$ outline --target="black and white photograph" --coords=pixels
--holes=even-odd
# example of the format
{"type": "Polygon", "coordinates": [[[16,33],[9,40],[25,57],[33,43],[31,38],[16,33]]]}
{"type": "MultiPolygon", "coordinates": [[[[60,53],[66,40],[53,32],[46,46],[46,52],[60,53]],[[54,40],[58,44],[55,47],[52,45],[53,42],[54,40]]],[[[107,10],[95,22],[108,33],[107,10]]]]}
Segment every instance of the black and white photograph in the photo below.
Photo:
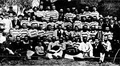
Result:
{"type": "Polygon", "coordinates": [[[0,66],[120,66],[120,0],[0,0],[0,66]]]}

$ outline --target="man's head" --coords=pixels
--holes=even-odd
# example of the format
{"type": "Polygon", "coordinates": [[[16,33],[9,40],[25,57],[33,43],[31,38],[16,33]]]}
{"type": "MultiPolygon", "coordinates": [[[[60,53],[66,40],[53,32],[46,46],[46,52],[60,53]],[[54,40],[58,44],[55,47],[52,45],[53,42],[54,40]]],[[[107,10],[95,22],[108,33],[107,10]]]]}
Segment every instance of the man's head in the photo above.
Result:
{"type": "Polygon", "coordinates": [[[99,43],[99,39],[96,38],[95,41],[97,43],[99,43]]]}
{"type": "Polygon", "coordinates": [[[95,7],[93,7],[93,11],[97,11],[97,8],[95,7]]]}
{"type": "Polygon", "coordinates": [[[103,22],[103,18],[101,18],[100,17],[99,22],[103,22]]]}
{"type": "Polygon", "coordinates": [[[67,8],[67,12],[71,12],[70,8],[67,8]]]}
{"type": "Polygon", "coordinates": [[[13,39],[12,35],[8,35],[7,38],[8,41],[12,41],[13,39]]]}
{"type": "Polygon", "coordinates": [[[105,27],[106,32],[107,31],[110,31],[110,28],[109,27],[105,27]]]}
{"type": "Polygon", "coordinates": [[[56,6],[54,5],[52,5],[52,10],[56,10],[56,6]]]}
{"type": "Polygon", "coordinates": [[[23,29],[27,29],[28,27],[26,23],[23,23],[22,25],[23,29]]]}
{"type": "Polygon", "coordinates": [[[37,40],[41,40],[41,36],[39,36],[38,35],[37,40]]]}
{"type": "Polygon", "coordinates": [[[83,38],[83,42],[87,42],[87,36],[86,36],[84,37],[83,38]]]}
{"type": "Polygon", "coordinates": [[[75,8],[74,14],[78,14],[79,13],[77,8],[76,10],[75,8]]]}
{"type": "Polygon", "coordinates": [[[109,23],[109,18],[105,18],[105,23],[109,23]]]}
{"type": "Polygon", "coordinates": [[[33,10],[35,12],[39,9],[36,7],[34,7],[33,10]]]}
{"type": "Polygon", "coordinates": [[[93,16],[93,21],[97,21],[98,20],[96,16],[93,16]]]}
{"type": "Polygon", "coordinates": [[[24,41],[29,41],[29,36],[26,35],[24,38],[24,41]]]}
{"type": "Polygon", "coordinates": [[[87,20],[86,16],[82,16],[84,17],[81,17],[81,21],[84,22],[87,20]]]}
{"type": "Polygon", "coordinates": [[[43,10],[43,5],[40,5],[39,10],[43,10]]]}
{"type": "Polygon", "coordinates": [[[58,29],[62,29],[62,25],[58,25],[57,27],[58,29]]]}
{"type": "Polygon", "coordinates": [[[39,3],[42,5],[45,3],[42,1],[39,3]]]}
{"type": "Polygon", "coordinates": [[[73,13],[76,9],[76,7],[72,7],[72,8],[73,13]]]}
{"type": "Polygon", "coordinates": [[[83,27],[83,30],[87,30],[88,28],[87,24],[86,26],[85,24],[83,27]]]}
{"type": "Polygon", "coordinates": [[[43,24],[39,24],[39,28],[40,30],[43,29],[43,24]]]}
{"type": "Polygon", "coordinates": [[[91,37],[92,41],[95,41],[95,37],[93,36],[91,37]]]}
{"type": "Polygon", "coordinates": [[[51,30],[52,29],[52,25],[48,25],[47,28],[47,30],[51,30]]]}
{"type": "Polygon", "coordinates": [[[10,5],[9,10],[13,10],[13,7],[11,6],[10,5]]]}
{"type": "Polygon", "coordinates": [[[2,16],[1,18],[0,16],[0,21],[3,20],[2,16]]]}
{"type": "Polygon", "coordinates": [[[59,40],[59,42],[63,43],[61,42],[63,42],[63,38],[61,37],[59,40]]]}
{"type": "Polygon", "coordinates": [[[50,6],[47,6],[46,10],[51,10],[50,6]]]}
{"type": "Polygon", "coordinates": [[[21,37],[20,36],[16,36],[16,41],[20,41],[21,39],[21,37]]]}
{"type": "Polygon", "coordinates": [[[53,17],[50,17],[49,20],[51,22],[53,22],[53,17]]]}
{"type": "Polygon", "coordinates": [[[108,40],[108,36],[106,36],[108,35],[104,36],[104,41],[107,41],[108,40]]]}
{"type": "Polygon", "coordinates": [[[52,38],[53,43],[54,42],[56,41],[56,37],[54,35],[52,38]]]}
{"type": "Polygon", "coordinates": [[[114,20],[112,19],[110,19],[110,24],[114,24],[114,20]]]}
{"type": "Polygon", "coordinates": [[[118,19],[117,17],[113,17],[113,18],[116,22],[118,19]]]}
{"type": "Polygon", "coordinates": [[[4,35],[2,34],[4,33],[0,32],[0,37],[4,35]]]}
{"type": "Polygon", "coordinates": [[[85,11],[89,11],[89,6],[85,6],[85,11]]]}
{"type": "Polygon", "coordinates": [[[79,31],[79,27],[77,26],[76,25],[74,29],[76,30],[74,31],[79,31]]]}
{"type": "Polygon", "coordinates": [[[120,24],[120,19],[118,22],[119,26],[120,24]]]}
{"type": "Polygon", "coordinates": [[[42,43],[40,42],[38,42],[38,46],[42,46],[42,43]]]}
{"type": "Polygon", "coordinates": [[[87,22],[92,22],[92,17],[89,16],[87,19],[87,22]]]}
{"type": "Polygon", "coordinates": [[[59,12],[62,13],[65,11],[62,9],[60,9],[59,12]]]}
{"type": "Polygon", "coordinates": [[[84,13],[86,11],[83,9],[81,9],[81,12],[84,13]]]}

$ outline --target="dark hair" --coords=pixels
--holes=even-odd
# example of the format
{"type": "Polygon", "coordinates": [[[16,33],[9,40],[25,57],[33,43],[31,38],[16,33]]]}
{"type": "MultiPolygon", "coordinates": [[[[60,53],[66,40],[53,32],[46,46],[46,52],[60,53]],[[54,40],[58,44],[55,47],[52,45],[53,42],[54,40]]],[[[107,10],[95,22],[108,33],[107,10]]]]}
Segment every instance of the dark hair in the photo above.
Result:
{"type": "Polygon", "coordinates": [[[33,11],[35,11],[35,9],[39,10],[37,9],[39,8],[35,7],[34,6],[33,11]]]}
{"type": "Polygon", "coordinates": [[[18,18],[21,17],[23,18],[23,15],[18,15],[18,18]]]}

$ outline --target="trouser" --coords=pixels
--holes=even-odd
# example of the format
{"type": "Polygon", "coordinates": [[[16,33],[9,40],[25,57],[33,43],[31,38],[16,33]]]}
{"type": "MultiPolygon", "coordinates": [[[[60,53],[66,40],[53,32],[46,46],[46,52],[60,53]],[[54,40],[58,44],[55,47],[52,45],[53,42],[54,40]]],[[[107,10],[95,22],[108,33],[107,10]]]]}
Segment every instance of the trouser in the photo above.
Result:
{"type": "Polygon", "coordinates": [[[65,54],[65,58],[70,59],[74,59],[74,57],[83,59],[84,57],[83,58],[83,53],[78,53],[80,54],[74,55],[65,54]]]}
{"type": "Polygon", "coordinates": [[[101,53],[100,51],[100,61],[104,62],[105,57],[105,53],[101,53]]]}
{"type": "Polygon", "coordinates": [[[27,58],[27,59],[31,59],[31,58],[34,54],[36,52],[29,50],[28,50],[26,54],[27,58]]]}
{"type": "Polygon", "coordinates": [[[92,48],[89,52],[89,56],[92,57],[93,57],[93,50],[92,48]]]}
{"type": "Polygon", "coordinates": [[[93,57],[93,49],[92,49],[86,53],[84,53],[84,57],[85,56],[93,57]]]}
{"type": "Polygon", "coordinates": [[[53,53],[47,53],[46,56],[47,57],[50,59],[52,59],[54,57],[52,56],[59,57],[57,56],[62,57],[63,55],[63,51],[59,51],[61,52],[56,53],[58,52],[51,54],[53,53]]]}

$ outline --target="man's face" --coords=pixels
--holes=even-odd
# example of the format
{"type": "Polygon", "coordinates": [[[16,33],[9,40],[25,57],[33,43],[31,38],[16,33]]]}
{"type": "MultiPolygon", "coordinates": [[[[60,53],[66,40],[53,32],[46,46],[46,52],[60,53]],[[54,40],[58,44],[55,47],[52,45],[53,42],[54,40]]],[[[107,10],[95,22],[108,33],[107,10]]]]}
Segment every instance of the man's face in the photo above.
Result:
{"type": "Polygon", "coordinates": [[[14,39],[10,36],[9,35],[8,40],[12,41],[14,39]]]}
{"type": "Polygon", "coordinates": [[[106,22],[110,22],[109,21],[108,17],[107,19],[105,19],[106,22]]]}
{"type": "Polygon", "coordinates": [[[37,11],[37,8],[35,6],[34,11],[37,11]]]}
{"type": "Polygon", "coordinates": [[[2,18],[0,18],[0,20],[1,22],[2,18]]]}
{"type": "Polygon", "coordinates": [[[119,26],[120,25],[120,21],[118,21],[119,26]]]}
{"type": "Polygon", "coordinates": [[[40,10],[43,10],[43,5],[40,5],[40,10]]]}
{"type": "Polygon", "coordinates": [[[117,17],[114,17],[114,20],[117,20],[117,17]]]}
{"type": "Polygon", "coordinates": [[[53,18],[50,18],[51,23],[53,20],[53,18]]]}
{"type": "Polygon", "coordinates": [[[43,25],[41,24],[40,23],[39,28],[42,29],[43,25]]]}
{"type": "Polygon", "coordinates": [[[70,12],[70,8],[67,8],[67,11],[70,12]]]}
{"type": "Polygon", "coordinates": [[[2,33],[0,33],[0,36],[2,36],[2,33]]]}
{"type": "Polygon", "coordinates": [[[72,7],[73,12],[76,8],[74,7],[72,7]]]}
{"type": "Polygon", "coordinates": [[[111,19],[110,22],[112,24],[114,24],[114,20],[111,19]]]}
{"type": "Polygon", "coordinates": [[[63,27],[60,25],[59,24],[58,29],[61,29],[63,27]]]}
{"type": "Polygon", "coordinates": [[[81,12],[84,12],[84,9],[81,9],[81,12]]]}
{"type": "Polygon", "coordinates": [[[106,37],[104,37],[104,41],[107,41],[109,39],[106,37]]]}
{"type": "Polygon", "coordinates": [[[8,19],[10,17],[6,15],[6,16],[3,17],[6,19],[8,19]]]}
{"type": "Polygon", "coordinates": [[[89,6],[87,6],[85,8],[87,12],[89,10],[89,6]]]}
{"type": "Polygon", "coordinates": [[[19,41],[21,40],[20,37],[16,37],[16,40],[19,41]]]}
{"type": "Polygon", "coordinates": [[[86,42],[87,42],[87,37],[83,37],[83,41],[86,42]]]}
{"type": "Polygon", "coordinates": [[[23,28],[27,28],[27,24],[23,24],[23,26],[22,24],[23,28]]]}
{"type": "Polygon", "coordinates": [[[101,22],[103,22],[103,19],[101,18],[98,20],[101,22]]]}
{"type": "Polygon", "coordinates": [[[95,7],[93,7],[93,11],[97,11],[97,8],[95,7]]]}
{"type": "Polygon", "coordinates": [[[51,9],[56,10],[56,7],[54,6],[51,7],[53,8],[51,9]]]}
{"type": "Polygon", "coordinates": [[[99,40],[97,39],[94,40],[96,41],[94,42],[99,43],[99,40]]]}
{"type": "Polygon", "coordinates": [[[25,41],[29,40],[28,39],[28,37],[25,37],[25,41]]]}
{"type": "Polygon", "coordinates": [[[86,17],[83,17],[83,20],[86,21],[86,17]]]}
{"type": "Polygon", "coordinates": [[[47,10],[50,10],[50,6],[49,7],[48,5],[47,10]]]}
{"type": "Polygon", "coordinates": [[[60,9],[61,14],[63,11],[63,9],[60,9]]]}
{"type": "Polygon", "coordinates": [[[80,29],[76,26],[75,29],[77,31],[80,29]]]}

